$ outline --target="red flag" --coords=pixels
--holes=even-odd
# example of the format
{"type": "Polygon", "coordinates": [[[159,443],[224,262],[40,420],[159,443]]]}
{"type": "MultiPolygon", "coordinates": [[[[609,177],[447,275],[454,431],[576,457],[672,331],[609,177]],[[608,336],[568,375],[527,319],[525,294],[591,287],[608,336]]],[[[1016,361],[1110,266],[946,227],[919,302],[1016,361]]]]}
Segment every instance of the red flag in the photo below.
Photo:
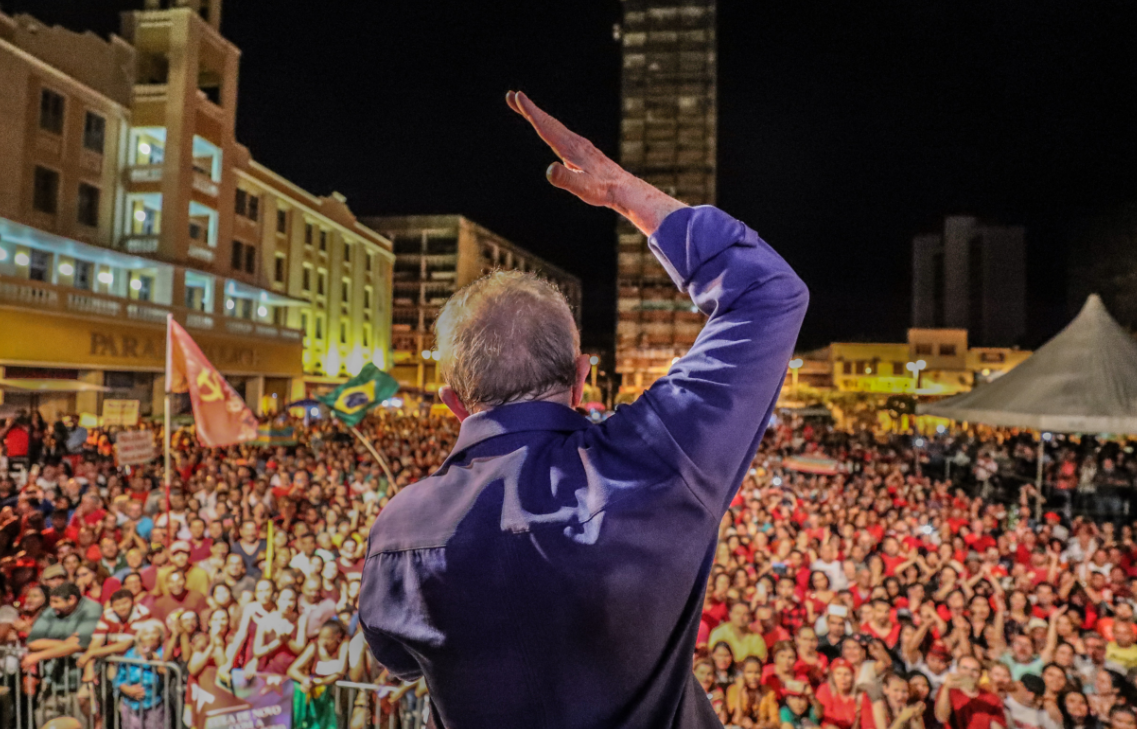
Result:
{"type": "Polygon", "coordinates": [[[207,447],[222,447],[257,439],[257,421],[250,409],[207,359],[187,332],[170,317],[167,335],[167,368],[166,379],[168,392],[189,393],[195,421],[197,435],[201,444],[207,447]]]}

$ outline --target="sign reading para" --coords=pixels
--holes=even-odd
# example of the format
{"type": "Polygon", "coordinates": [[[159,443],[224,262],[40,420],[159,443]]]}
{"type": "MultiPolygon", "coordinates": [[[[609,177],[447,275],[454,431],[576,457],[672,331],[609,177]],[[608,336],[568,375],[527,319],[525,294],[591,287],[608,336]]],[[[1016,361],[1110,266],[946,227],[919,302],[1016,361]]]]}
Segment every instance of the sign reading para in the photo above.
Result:
{"type": "Polygon", "coordinates": [[[154,444],[153,434],[149,431],[126,431],[118,434],[115,444],[116,458],[118,466],[146,464],[156,458],[158,454],[154,444]]]}
{"type": "Polygon", "coordinates": [[[137,425],[139,421],[139,400],[105,399],[103,405],[102,425],[107,426],[124,426],[131,427],[137,425]]]}

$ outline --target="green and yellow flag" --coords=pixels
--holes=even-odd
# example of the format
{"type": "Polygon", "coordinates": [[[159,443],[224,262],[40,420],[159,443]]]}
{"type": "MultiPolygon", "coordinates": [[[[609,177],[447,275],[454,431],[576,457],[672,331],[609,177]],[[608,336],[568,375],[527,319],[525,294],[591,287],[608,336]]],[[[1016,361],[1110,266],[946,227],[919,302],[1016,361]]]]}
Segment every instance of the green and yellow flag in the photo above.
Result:
{"type": "Polygon", "coordinates": [[[331,409],[336,418],[351,426],[355,426],[363,419],[366,413],[391,396],[398,390],[399,384],[394,378],[378,369],[374,364],[367,363],[359,374],[327,395],[316,398],[331,409]]]}

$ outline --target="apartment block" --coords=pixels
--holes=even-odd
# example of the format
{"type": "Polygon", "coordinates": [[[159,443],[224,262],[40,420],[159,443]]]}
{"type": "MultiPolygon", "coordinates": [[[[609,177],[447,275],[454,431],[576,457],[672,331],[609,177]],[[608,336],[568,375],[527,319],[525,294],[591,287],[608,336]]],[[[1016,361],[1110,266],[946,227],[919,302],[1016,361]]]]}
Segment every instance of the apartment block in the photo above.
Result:
{"type": "MultiPolygon", "coordinates": [[[[0,167],[17,173],[0,176],[0,331],[0,363],[7,379],[51,379],[57,394],[36,403],[45,410],[98,413],[103,397],[139,399],[144,415],[161,406],[165,316],[173,314],[251,405],[265,411],[340,381],[369,361],[390,366],[390,281],[394,257],[389,240],[357,222],[342,195],[315,196],[255,162],[235,136],[239,50],[218,33],[221,2],[146,0],[144,9],[122,14],[122,37],[102,38],[42,24],[28,15],[0,16],[0,167]]],[[[19,393],[8,392],[8,400],[22,403],[19,393]]]]}
{"type": "Polygon", "coordinates": [[[363,222],[392,241],[394,252],[392,331],[394,375],[405,388],[422,393],[435,392],[439,384],[433,326],[441,308],[454,292],[492,270],[516,270],[533,272],[553,282],[566,297],[580,326],[581,283],[579,279],[463,216],[457,215],[429,216],[368,217],[363,222]]]}
{"type": "Polygon", "coordinates": [[[920,235],[913,239],[912,324],[918,328],[965,328],[974,342],[981,345],[1004,347],[1018,344],[1025,332],[1026,304],[1024,229],[1020,226],[998,226],[982,224],[977,218],[966,216],[946,217],[942,234],[920,235]]]}
{"type": "MultiPolygon", "coordinates": [[[[714,204],[716,195],[717,69],[714,0],[625,0],[623,21],[617,30],[623,49],[620,162],[625,168],[687,204],[714,204]]],[[[646,238],[622,218],[617,225],[618,267],[618,306],[616,332],[616,370],[622,377],[621,391],[638,392],[666,373],[673,360],[690,349],[705,320],[701,313],[693,309],[687,296],[676,288],[647,247],[646,238]]]]}

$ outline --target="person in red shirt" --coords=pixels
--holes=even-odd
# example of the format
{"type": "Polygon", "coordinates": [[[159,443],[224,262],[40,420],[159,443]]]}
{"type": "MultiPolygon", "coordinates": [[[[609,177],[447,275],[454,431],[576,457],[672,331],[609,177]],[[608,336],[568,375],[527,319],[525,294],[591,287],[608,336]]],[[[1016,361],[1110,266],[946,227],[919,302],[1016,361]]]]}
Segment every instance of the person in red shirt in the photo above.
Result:
{"type": "Polygon", "coordinates": [[[1008,725],[1002,700],[998,695],[978,687],[982,669],[978,660],[968,655],[959,660],[957,673],[949,675],[940,689],[935,702],[935,718],[949,729],[1007,729],[1008,725]]]}
{"type": "Polygon", "coordinates": [[[881,640],[890,650],[895,649],[900,637],[901,625],[892,619],[890,602],[882,598],[876,598],[871,603],[871,619],[861,626],[861,632],[870,636],[881,640]]]}
{"type": "Polygon", "coordinates": [[[857,708],[857,699],[853,691],[854,685],[854,678],[852,666],[842,657],[831,662],[828,681],[821,685],[817,692],[817,698],[822,707],[822,727],[831,726],[837,729],[852,729],[856,720],[857,708]]]}

